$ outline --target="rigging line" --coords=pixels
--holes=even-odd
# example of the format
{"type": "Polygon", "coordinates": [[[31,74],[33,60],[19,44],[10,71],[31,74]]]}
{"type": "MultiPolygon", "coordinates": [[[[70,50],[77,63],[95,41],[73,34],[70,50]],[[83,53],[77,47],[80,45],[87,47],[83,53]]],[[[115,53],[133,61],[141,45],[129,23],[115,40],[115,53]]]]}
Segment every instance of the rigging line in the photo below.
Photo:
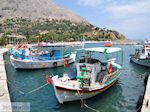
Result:
{"type": "Polygon", "coordinates": [[[79,95],[81,99],[82,104],[89,109],[95,111],[96,112],[100,112],[100,111],[93,108],[89,106],[84,102],[82,97],[79,91],[77,89],[77,92],[79,95]]]}

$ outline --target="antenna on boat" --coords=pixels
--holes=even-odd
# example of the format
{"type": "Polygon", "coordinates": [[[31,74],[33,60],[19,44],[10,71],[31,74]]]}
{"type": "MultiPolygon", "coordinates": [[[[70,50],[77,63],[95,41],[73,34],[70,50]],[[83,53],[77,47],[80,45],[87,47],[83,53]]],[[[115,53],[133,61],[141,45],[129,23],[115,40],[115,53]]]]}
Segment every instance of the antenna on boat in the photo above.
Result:
{"type": "Polygon", "coordinates": [[[121,63],[123,67],[123,56],[124,58],[123,50],[121,50],[121,63]]]}
{"type": "Polygon", "coordinates": [[[104,49],[105,58],[108,60],[107,48],[104,49]]]}
{"type": "Polygon", "coordinates": [[[81,41],[82,45],[82,49],[86,48],[85,47],[85,40],[84,37],[81,41]]]}

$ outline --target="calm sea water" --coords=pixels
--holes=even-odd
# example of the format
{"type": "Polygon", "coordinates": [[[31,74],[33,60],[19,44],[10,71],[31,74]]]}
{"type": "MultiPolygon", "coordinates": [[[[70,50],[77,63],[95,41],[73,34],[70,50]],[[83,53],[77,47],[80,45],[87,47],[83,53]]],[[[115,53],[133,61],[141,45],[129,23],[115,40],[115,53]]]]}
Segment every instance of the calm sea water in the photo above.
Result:
{"type": "MultiPolygon", "coordinates": [[[[13,102],[29,102],[31,106],[31,112],[93,112],[85,107],[82,107],[82,105],[81,101],[77,101],[65,103],[61,105],[62,104],[59,104],[55,96],[54,91],[52,85],[48,85],[37,91],[30,94],[26,94],[27,93],[32,90],[41,86],[46,83],[46,79],[45,74],[47,74],[51,73],[59,75],[63,73],[66,69],[62,67],[50,69],[34,70],[20,70],[18,71],[13,68],[9,61],[9,57],[7,54],[5,57],[6,63],[6,67],[7,75],[9,83],[9,90],[12,103],[13,102]],[[22,94],[18,91],[21,91],[25,93],[25,94],[22,94]]],[[[134,52],[134,51],[138,46],[120,46],[122,47],[124,52],[123,57],[123,65],[125,69],[116,84],[104,92],[94,97],[87,100],[85,100],[87,105],[91,106],[92,107],[101,112],[136,112],[136,106],[138,99],[140,95],[143,95],[144,89],[144,76],[150,73],[150,71],[148,68],[140,66],[130,62],[129,57],[130,59],[129,55],[134,52]]],[[[96,47],[102,45],[100,44],[86,44],[86,47],[96,47]]],[[[70,69],[71,69],[73,65],[74,64],[70,65],[70,69]]]]}

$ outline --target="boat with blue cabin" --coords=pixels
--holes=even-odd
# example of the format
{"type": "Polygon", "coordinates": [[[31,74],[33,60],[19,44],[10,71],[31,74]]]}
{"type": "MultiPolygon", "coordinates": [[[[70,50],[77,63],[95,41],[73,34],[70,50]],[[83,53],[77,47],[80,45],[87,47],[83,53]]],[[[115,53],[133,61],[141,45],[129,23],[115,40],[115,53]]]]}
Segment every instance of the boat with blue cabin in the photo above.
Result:
{"type": "Polygon", "coordinates": [[[17,69],[36,69],[49,68],[63,66],[68,66],[68,64],[75,62],[76,54],[76,52],[72,52],[64,54],[62,47],[66,47],[62,45],[50,45],[48,46],[41,46],[44,47],[49,47],[47,48],[51,50],[49,51],[40,51],[36,49],[33,49],[25,47],[17,49],[14,49],[11,54],[10,57],[11,64],[17,69]]]}

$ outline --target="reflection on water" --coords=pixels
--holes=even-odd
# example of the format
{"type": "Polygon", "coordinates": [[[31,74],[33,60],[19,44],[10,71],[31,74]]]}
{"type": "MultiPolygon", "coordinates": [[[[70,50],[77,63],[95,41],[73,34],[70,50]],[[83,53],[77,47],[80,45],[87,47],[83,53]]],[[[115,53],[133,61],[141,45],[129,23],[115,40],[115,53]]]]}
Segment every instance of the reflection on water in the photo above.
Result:
{"type": "MultiPolygon", "coordinates": [[[[20,71],[15,70],[9,62],[9,58],[7,54],[5,57],[6,63],[7,61],[6,66],[7,76],[10,83],[8,84],[9,86],[9,90],[12,103],[13,102],[30,102],[31,106],[31,111],[48,112],[90,112],[92,111],[84,107],[82,109],[81,106],[82,106],[81,101],[77,101],[65,103],[62,105],[59,104],[55,96],[54,91],[52,85],[49,85],[37,91],[30,94],[25,94],[28,92],[46,83],[46,74],[48,74],[52,73],[60,76],[67,69],[62,67],[49,69],[35,70],[18,70],[20,71]]],[[[100,111],[101,112],[136,112],[136,104],[140,95],[142,95],[144,90],[144,76],[150,73],[149,69],[146,68],[135,64],[134,63],[130,63],[129,59],[129,55],[134,52],[135,48],[139,47],[137,46],[122,46],[124,53],[123,65],[125,70],[122,73],[117,83],[106,91],[94,97],[87,100],[85,100],[88,105],[100,111]]],[[[96,46],[100,46],[100,44],[86,44],[86,47],[96,46]]],[[[72,69],[73,65],[74,64],[70,65],[70,69],[72,69]]]]}

